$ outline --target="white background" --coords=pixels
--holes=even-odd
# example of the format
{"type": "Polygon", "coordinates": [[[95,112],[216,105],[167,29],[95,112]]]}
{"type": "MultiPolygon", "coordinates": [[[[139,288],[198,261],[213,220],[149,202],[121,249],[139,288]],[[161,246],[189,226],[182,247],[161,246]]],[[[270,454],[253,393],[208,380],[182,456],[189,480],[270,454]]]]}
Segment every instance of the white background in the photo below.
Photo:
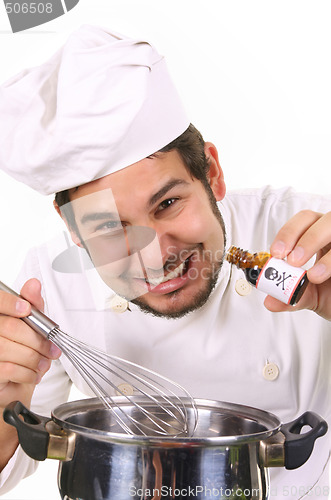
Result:
{"type": "MultiPolygon", "coordinates": [[[[0,77],[1,83],[24,68],[42,63],[64,42],[70,32],[85,23],[102,25],[124,34],[149,40],[167,57],[168,65],[181,94],[192,121],[208,140],[214,142],[218,148],[228,188],[256,187],[268,184],[278,187],[290,185],[301,191],[330,194],[331,188],[331,28],[331,3],[325,0],[231,1],[213,0],[80,0],[79,4],[65,16],[27,32],[12,34],[3,4],[0,1],[0,77]]],[[[0,226],[1,238],[0,261],[0,280],[12,284],[27,250],[63,228],[52,208],[52,197],[44,197],[0,174],[0,226]]],[[[59,500],[56,483],[56,463],[49,460],[41,464],[38,472],[2,498],[9,500],[59,500]]]]}

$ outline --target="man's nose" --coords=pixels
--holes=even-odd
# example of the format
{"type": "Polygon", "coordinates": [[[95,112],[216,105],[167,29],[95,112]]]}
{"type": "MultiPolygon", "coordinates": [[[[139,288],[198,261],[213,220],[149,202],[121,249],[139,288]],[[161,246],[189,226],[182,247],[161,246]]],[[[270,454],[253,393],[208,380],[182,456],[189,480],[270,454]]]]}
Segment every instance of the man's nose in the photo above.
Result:
{"type": "Polygon", "coordinates": [[[155,236],[152,242],[145,246],[140,252],[141,262],[145,270],[148,274],[148,270],[155,271],[161,271],[163,268],[163,257],[159,237],[155,232],[155,236]]]}
{"type": "Polygon", "coordinates": [[[164,231],[164,228],[160,228],[155,225],[148,225],[148,229],[152,230],[154,234],[154,238],[140,249],[140,255],[146,270],[150,269],[152,271],[161,271],[166,261],[168,261],[170,253],[175,253],[173,251],[175,247],[173,240],[169,233],[164,231]]]}

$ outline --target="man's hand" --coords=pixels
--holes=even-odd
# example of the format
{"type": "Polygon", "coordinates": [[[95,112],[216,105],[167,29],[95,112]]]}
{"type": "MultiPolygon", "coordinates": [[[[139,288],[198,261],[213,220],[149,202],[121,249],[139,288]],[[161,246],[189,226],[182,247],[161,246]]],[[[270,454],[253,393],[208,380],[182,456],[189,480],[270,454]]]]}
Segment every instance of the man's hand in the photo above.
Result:
{"type": "Polygon", "coordinates": [[[11,294],[0,291],[0,451],[0,472],[17,448],[17,438],[15,429],[3,422],[2,413],[5,406],[12,401],[19,400],[29,407],[34,388],[51,366],[51,360],[59,358],[61,351],[56,346],[29,327],[20,318],[28,316],[31,310],[30,302],[42,311],[44,303],[40,293],[41,286],[38,280],[28,280],[22,289],[21,293],[28,301],[22,300],[11,294]]]}
{"type": "Polygon", "coordinates": [[[288,306],[269,296],[265,300],[265,305],[269,310],[274,312],[283,311],[293,311],[306,308],[314,311],[318,314],[326,319],[331,320],[331,212],[323,214],[307,210],[298,213],[289,220],[280,230],[272,243],[270,251],[273,256],[279,258],[286,258],[289,264],[299,267],[304,266],[316,253],[316,259],[314,264],[308,271],[307,275],[310,282],[302,297],[296,306],[288,306]]]}

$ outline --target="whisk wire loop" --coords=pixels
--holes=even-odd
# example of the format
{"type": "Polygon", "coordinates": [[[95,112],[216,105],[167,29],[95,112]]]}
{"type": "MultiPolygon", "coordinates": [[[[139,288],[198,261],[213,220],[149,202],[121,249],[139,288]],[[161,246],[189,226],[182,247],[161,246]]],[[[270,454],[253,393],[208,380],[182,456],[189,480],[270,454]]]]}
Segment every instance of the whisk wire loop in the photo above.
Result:
{"type": "MultiPolygon", "coordinates": [[[[49,335],[49,339],[56,344],[69,359],[75,367],[79,371],[90,388],[101,400],[105,406],[115,414],[115,419],[125,432],[135,435],[134,428],[141,434],[147,436],[151,434],[176,436],[190,433],[187,422],[188,418],[187,407],[173,389],[169,389],[169,385],[184,393],[195,411],[193,398],[181,386],[154,372],[135,363],[110,355],[79,340],[72,337],[56,328],[49,335]],[[109,374],[120,378],[122,382],[128,383],[134,391],[148,398],[150,402],[155,403],[158,413],[149,411],[123,391],[110,379],[109,374]],[[145,417],[142,421],[132,415],[128,415],[122,406],[118,405],[105,389],[104,385],[109,386],[117,395],[121,395],[134,405],[139,415],[145,417]],[[99,366],[103,371],[98,370],[99,366]]],[[[193,424],[192,434],[195,428],[193,424]]]]}
{"type": "MultiPolygon", "coordinates": [[[[135,401],[132,401],[131,397],[127,395],[118,388],[92,365],[90,365],[89,370],[99,377],[114,390],[119,394],[120,394],[130,401],[139,411],[155,426],[154,431],[156,433],[164,434],[164,428],[162,425],[169,428],[169,430],[178,430],[178,432],[183,432],[182,428],[169,423],[165,421],[156,415],[153,415],[135,401]]],[[[130,422],[137,426],[140,425],[141,429],[144,428],[148,431],[152,430],[149,426],[138,421],[131,416],[128,416],[123,409],[115,403],[113,399],[105,392],[101,384],[100,384],[95,380],[95,385],[99,396],[107,407],[108,409],[113,410],[115,406],[130,422]]],[[[90,373],[86,369],[81,361],[79,356],[75,354],[71,354],[72,358],[75,363],[75,368],[81,370],[85,375],[85,381],[87,379],[90,387],[92,390],[90,373]]],[[[181,425],[182,421],[172,412],[165,408],[168,414],[181,425]]],[[[156,398],[149,396],[157,405],[159,403],[156,398]]],[[[125,423],[125,431],[132,433],[126,425],[125,423]]],[[[143,395],[147,395],[147,392],[140,391],[143,395]]],[[[104,367],[97,359],[96,363],[104,367]]],[[[178,406],[174,405],[180,412],[181,410],[178,406]]],[[[117,373],[112,370],[111,369],[111,373],[117,373]]]]}
{"type": "MultiPolygon", "coordinates": [[[[71,356],[68,352],[66,347],[62,346],[60,342],[55,343],[62,351],[64,355],[69,358],[73,365],[81,375],[90,388],[94,393],[102,402],[104,406],[113,412],[114,410],[113,406],[110,404],[109,397],[104,395],[104,392],[101,385],[96,381],[92,383],[90,375],[86,367],[80,362],[79,358],[75,355],[71,356]]],[[[129,434],[133,435],[135,433],[133,431],[117,413],[116,419],[122,429],[129,434]]],[[[122,411],[120,407],[118,407],[120,411],[122,411]]]]}

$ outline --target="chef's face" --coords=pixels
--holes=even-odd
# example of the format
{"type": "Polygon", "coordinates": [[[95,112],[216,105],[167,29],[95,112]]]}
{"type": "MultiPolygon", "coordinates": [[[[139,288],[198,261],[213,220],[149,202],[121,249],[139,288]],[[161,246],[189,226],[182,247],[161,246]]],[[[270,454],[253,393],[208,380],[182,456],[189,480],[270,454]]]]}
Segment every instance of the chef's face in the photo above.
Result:
{"type": "Polygon", "coordinates": [[[180,317],[202,306],[208,298],[216,282],[223,259],[225,234],[223,222],[215,201],[222,199],[225,193],[225,187],[216,149],[211,143],[206,143],[205,152],[210,161],[209,182],[211,189],[209,193],[202,182],[192,177],[177,151],[161,153],[138,162],[124,169],[79,187],[70,194],[77,230],[73,237],[75,242],[85,247],[104,282],[118,294],[126,297],[145,311],[157,316],[180,317]]]}

